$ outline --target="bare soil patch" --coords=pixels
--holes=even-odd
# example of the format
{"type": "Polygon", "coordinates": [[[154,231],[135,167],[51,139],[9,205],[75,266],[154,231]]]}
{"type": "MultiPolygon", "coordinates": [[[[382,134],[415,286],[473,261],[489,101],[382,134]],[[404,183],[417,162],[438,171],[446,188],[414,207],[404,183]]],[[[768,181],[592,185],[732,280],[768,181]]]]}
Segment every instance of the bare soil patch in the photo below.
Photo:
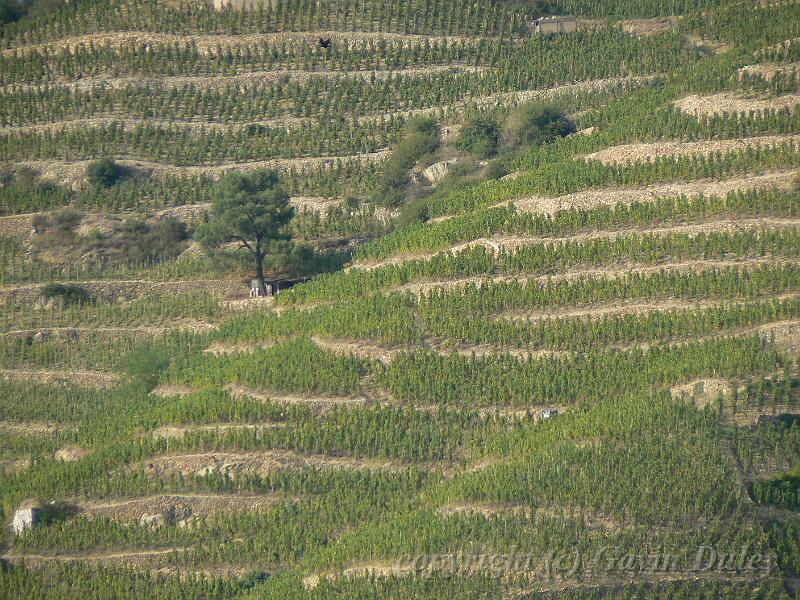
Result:
{"type": "Polygon", "coordinates": [[[156,396],[167,398],[175,396],[184,396],[193,393],[195,390],[188,386],[164,384],[162,384],[153,389],[150,393],[156,396]]]}
{"type": "Polygon", "coordinates": [[[679,23],[679,17],[671,16],[666,17],[659,17],[647,19],[629,19],[620,21],[615,24],[625,32],[639,36],[646,36],[664,32],[672,29],[679,23]]]}
{"type": "Polygon", "coordinates": [[[308,576],[303,579],[303,586],[308,591],[314,590],[319,584],[321,579],[356,578],[370,577],[379,578],[393,576],[402,576],[411,574],[414,571],[411,565],[401,565],[390,562],[373,562],[369,563],[363,563],[349,567],[338,573],[332,572],[308,576]]]}
{"type": "Polygon", "coordinates": [[[715,378],[707,378],[703,379],[699,379],[686,383],[677,385],[671,388],[672,397],[689,399],[696,403],[700,408],[713,404],[719,396],[729,396],[732,392],[732,388],[731,383],[723,379],[715,378]]]}
{"type": "Polygon", "coordinates": [[[144,461],[141,465],[146,474],[166,479],[178,474],[188,477],[206,477],[212,475],[226,476],[232,478],[250,475],[266,476],[271,473],[283,471],[299,471],[307,469],[337,470],[341,469],[379,471],[400,471],[406,466],[399,461],[305,454],[284,450],[272,450],[261,452],[224,452],[160,456],[144,461]]]}
{"type": "Polygon", "coordinates": [[[0,471],[4,472],[7,474],[18,475],[28,470],[32,464],[31,456],[27,456],[22,458],[0,459],[0,471]]]}
{"type": "Polygon", "coordinates": [[[290,405],[295,404],[308,406],[313,409],[323,411],[332,409],[338,406],[365,406],[368,402],[367,398],[361,397],[337,397],[290,395],[279,393],[271,393],[255,389],[244,385],[233,384],[226,387],[233,397],[249,399],[265,402],[269,401],[277,403],[290,405]]]}
{"type": "Polygon", "coordinates": [[[768,404],[760,408],[733,413],[733,420],[738,427],[745,427],[758,425],[758,421],[761,416],[773,416],[783,414],[800,414],[800,406],[796,405],[780,404],[768,404]]]}
{"type": "Polygon", "coordinates": [[[740,139],[689,141],[673,141],[667,140],[656,142],[649,142],[626,144],[612,147],[583,156],[583,160],[597,160],[607,165],[652,161],[659,158],[699,155],[706,156],[719,152],[724,153],[745,150],[749,147],[754,148],[768,148],[786,145],[796,149],[800,146],[800,135],[769,135],[740,139]]]}
{"type": "Polygon", "coordinates": [[[745,74],[761,77],[769,81],[773,79],[777,76],[788,76],[793,75],[797,78],[800,78],[800,62],[791,62],[789,63],[762,63],[745,66],[738,71],[740,79],[745,74]]]}
{"type": "MultiPolygon", "coordinates": [[[[182,296],[192,293],[203,292],[225,298],[248,292],[242,281],[226,279],[203,279],[205,280],[163,281],[135,280],[88,280],[67,282],[85,288],[95,299],[111,302],[130,300],[147,295],[182,296]]],[[[18,286],[9,286],[0,288],[0,303],[30,303],[39,300],[43,284],[29,284],[18,286]]]]}
{"type": "Polygon", "coordinates": [[[217,329],[216,325],[205,323],[185,323],[177,322],[172,326],[104,327],[62,327],[42,328],[23,330],[14,330],[0,334],[0,336],[9,339],[30,339],[35,342],[40,342],[52,340],[58,340],[62,341],[69,340],[96,339],[113,340],[123,336],[129,338],[140,338],[144,339],[162,336],[168,332],[176,330],[189,331],[196,333],[205,333],[217,329]]]}
{"type": "Polygon", "coordinates": [[[213,433],[220,434],[229,431],[254,431],[258,439],[264,430],[283,426],[278,423],[263,423],[259,424],[241,423],[215,423],[204,425],[167,425],[159,427],[150,432],[151,437],[158,439],[181,439],[188,434],[195,433],[213,433]]]}
{"type": "Polygon", "coordinates": [[[706,95],[688,95],[672,103],[681,112],[695,116],[710,116],[716,114],[731,113],[760,113],[771,110],[778,111],[784,109],[791,110],[800,104],[800,94],[791,94],[779,96],[772,96],[764,98],[746,96],[740,93],[723,92],[718,94],[706,95]]]}
{"type": "Polygon", "coordinates": [[[26,214],[6,216],[0,217],[0,236],[16,238],[26,238],[30,236],[33,228],[33,218],[37,213],[30,213],[26,214]]]}
{"type": "Polygon", "coordinates": [[[205,519],[217,514],[229,514],[234,512],[253,511],[270,508],[276,504],[290,498],[279,494],[253,495],[244,493],[230,494],[198,494],[166,494],[127,499],[86,501],[75,502],[82,514],[89,518],[105,517],[120,521],[139,521],[143,515],[163,514],[172,511],[181,516],[183,521],[190,519],[205,519]]]}
{"type": "Polygon", "coordinates": [[[79,446],[72,444],[63,447],[56,451],[55,458],[57,461],[70,462],[76,462],[89,455],[89,451],[79,446]]]}
{"type": "Polygon", "coordinates": [[[188,551],[190,548],[167,548],[163,549],[134,549],[122,551],[88,553],[76,554],[58,554],[54,555],[32,554],[7,554],[2,557],[11,563],[29,568],[42,568],[54,563],[85,562],[107,566],[122,567],[140,569],[149,569],[160,559],[168,559],[171,555],[188,551]]]}
{"type": "Polygon", "coordinates": [[[0,379],[24,382],[35,382],[41,384],[74,384],[82,387],[97,388],[107,388],[115,386],[119,381],[119,377],[116,373],[102,372],[82,371],[48,370],[44,369],[40,370],[0,369],[0,379]]]}
{"type": "Polygon", "coordinates": [[[204,353],[215,356],[232,355],[242,353],[251,353],[257,350],[269,348],[274,344],[270,343],[264,343],[260,344],[250,343],[228,343],[221,341],[219,341],[212,344],[204,350],[204,353]]]}
{"type": "Polygon", "coordinates": [[[0,421],[0,433],[9,433],[19,435],[45,435],[52,434],[58,431],[61,427],[55,424],[40,422],[24,422],[0,421]]]}

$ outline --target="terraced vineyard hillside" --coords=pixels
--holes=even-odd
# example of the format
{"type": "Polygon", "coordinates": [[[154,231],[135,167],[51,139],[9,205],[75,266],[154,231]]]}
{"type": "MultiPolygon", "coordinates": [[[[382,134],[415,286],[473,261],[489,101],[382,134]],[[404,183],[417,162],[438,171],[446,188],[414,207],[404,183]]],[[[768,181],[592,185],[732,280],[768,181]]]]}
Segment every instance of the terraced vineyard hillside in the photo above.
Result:
{"type": "Polygon", "coordinates": [[[800,584],[800,8],[798,0],[517,0],[270,0],[262,4],[163,0],[13,0],[0,4],[0,121],[0,599],[513,598],[726,598],[769,600],[796,598],[800,584]],[[261,174],[274,168],[294,210],[285,255],[267,265],[268,278],[285,287],[274,297],[250,297],[251,263],[230,245],[211,251],[203,236],[229,173],[261,174]],[[577,31],[536,34],[533,19],[557,14],[577,31]]]}

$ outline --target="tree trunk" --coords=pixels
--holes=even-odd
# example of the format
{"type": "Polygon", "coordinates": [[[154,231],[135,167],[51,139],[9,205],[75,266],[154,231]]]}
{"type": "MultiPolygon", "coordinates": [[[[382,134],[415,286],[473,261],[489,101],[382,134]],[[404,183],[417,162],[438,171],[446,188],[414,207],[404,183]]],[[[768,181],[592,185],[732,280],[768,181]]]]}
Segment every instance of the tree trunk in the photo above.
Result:
{"type": "Polygon", "coordinates": [[[264,274],[263,265],[264,256],[259,252],[254,253],[256,265],[256,277],[258,281],[259,287],[259,295],[264,296],[268,295],[267,291],[265,278],[264,274]]]}

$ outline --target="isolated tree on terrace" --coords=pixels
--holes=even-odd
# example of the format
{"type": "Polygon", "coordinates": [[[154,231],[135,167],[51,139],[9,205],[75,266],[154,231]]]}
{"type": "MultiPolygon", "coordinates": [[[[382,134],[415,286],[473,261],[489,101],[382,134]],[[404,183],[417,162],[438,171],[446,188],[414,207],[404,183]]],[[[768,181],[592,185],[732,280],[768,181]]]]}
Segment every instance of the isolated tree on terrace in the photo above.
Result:
{"type": "Polygon", "coordinates": [[[202,246],[208,250],[221,248],[224,244],[238,243],[240,249],[247,251],[255,261],[256,277],[261,295],[267,294],[264,272],[265,260],[285,256],[291,249],[290,234],[287,227],[295,213],[289,202],[289,196],[280,185],[278,172],[271,170],[259,170],[250,174],[232,173],[223,176],[214,186],[213,199],[208,221],[198,227],[196,237],[202,246]]]}

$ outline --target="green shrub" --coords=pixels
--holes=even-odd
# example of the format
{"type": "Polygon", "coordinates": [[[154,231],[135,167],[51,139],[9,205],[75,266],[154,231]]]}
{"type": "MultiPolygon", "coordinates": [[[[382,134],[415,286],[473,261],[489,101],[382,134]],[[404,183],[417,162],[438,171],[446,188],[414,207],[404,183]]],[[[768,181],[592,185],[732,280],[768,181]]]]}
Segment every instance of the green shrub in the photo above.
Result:
{"type": "Polygon", "coordinates": [[[84,304],[89,303],[92,299],[90,294],[85,288],[75,285],[70,284],[50,283],[43,287],[41,291],[41,296],[46,300],[60,299],[65,305],[84,304]]]}
{"type": "Polygon", "coordinates": [[[384,167],[383,178],[372,199],[375,204],[382,206],[396,207],[402,205],[406,199],[406,191],[409,181],[409,173],[412,167],[418,162],[432,159],[433,154],[439,146],[440,140],[437,124],[433,118],[424,116],[416,116],[409,120],[406,129],[406,135],[395,147],[384,167]]]}
{"type": "Polygon", "coordinates": [[[504,143],[517,148],[540,145],[575,132],[575,127],[560,107],[545,104],[536,101],[521,105],[510,114],[505,124],[503,139],[504,143]]]}
{"type": "Polygon", "coordinates": [[[87,166],[86,173],[87,179],[93,186],[100,187],[111,187],[118,181],[122,174],[122,170],[118,164],[113,160],[108,158],[104,158],[92,162],[87,166]]]}
{"type": "Polygon", "coordinates": [[[476,116],[467,120],[460,132],[456,145],[460,149],[469,152],[479,159],[483,159],[491,157],[496,154],[501,134],[501,129],[499,124],[494,118],[483,116],[476,116]]]}
{"type": "Polygon", "coordinates": [[[169,356],[166,349],[149,343],[142,343],[132,348],[120,361],[118,365],[118,370],[127,375],[136,383],[140,384],[149,390],[157,385],[161,374],[169,365],[169,356]]]}

